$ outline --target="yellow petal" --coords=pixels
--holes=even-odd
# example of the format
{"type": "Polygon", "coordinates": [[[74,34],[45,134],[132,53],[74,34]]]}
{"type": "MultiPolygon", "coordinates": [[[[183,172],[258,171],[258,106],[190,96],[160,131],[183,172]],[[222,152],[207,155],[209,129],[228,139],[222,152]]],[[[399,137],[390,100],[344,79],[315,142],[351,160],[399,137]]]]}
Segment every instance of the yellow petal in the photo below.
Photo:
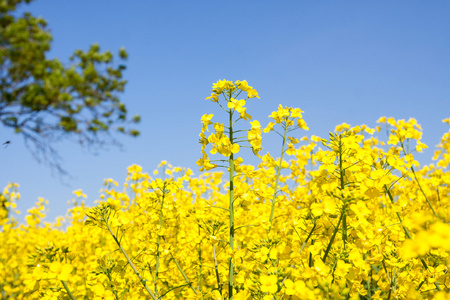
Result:
{"type": "Polygon", "coordinates": [[[240,149],[240,146],[237,144],[232,144],[231,148],[231,152],[234,154],[238,153],[240,149]]]}

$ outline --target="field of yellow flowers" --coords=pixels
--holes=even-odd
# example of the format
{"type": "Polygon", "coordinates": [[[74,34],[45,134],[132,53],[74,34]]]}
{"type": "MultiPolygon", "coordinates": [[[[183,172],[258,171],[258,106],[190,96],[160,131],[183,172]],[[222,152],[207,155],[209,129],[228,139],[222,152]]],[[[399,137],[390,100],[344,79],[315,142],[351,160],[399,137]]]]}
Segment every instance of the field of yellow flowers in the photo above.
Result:
{"type": "Polygon", "coordinates": [[[257,91],[246,82],[221,80],[214,84],[210,100],[224,112],[220,115],[204,114],[200,133],[201,157],[197,162],[202,173],[196,178],[191,170],[172,166],[164,161],[153,174],[144,173],[138,165],[129,166],[127,180],[121,188],[115,180],[108,179],[96,206],[91,208],[84,205],[85,195],[79,189],[65,220],[59,219],[53,224],[44,222],[47,201],[41,199],[28,212],[25,224],[19,224],[14,215],[19,195],[15,184],[7,185],[0,197],[0,299],[313,299],[450,299],[450,224],[450,131],[444,135],[434,157],[435,164],[420,168],[413,155],[427,146],[421,142],[421,128],[415,120],[378,119],[378,127],[340,125],[326,138],[306,135],[307,126],[299,109],[280,106],[269,117],[270,121],[265,128],[246,111],[245,103],[259,97],[257,91]],[[279,134],[280,152],[272,155],[262,150],[262,134],[279,134]],[[260,160],[257,166],[245,164],[244,158],[255,155],[260,160]]]}

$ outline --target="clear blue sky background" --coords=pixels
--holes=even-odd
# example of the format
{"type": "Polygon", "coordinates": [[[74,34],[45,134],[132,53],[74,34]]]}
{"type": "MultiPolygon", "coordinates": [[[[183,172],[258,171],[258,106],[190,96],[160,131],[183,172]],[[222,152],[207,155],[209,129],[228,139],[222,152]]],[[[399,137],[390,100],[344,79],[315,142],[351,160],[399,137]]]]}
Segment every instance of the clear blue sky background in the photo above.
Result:
{"type": "MultiPolygon", "coordinates": [[[[381,116],[400,118],[415,117],[423,127],[425,143],[431,147],[418,157],[422,163],[430,163],[434,148],[449,127],[440,121],[450,116],[450,1],[212,1],[121,1],[111,0],[86,1],[37,0],[20,8],[46,19],[54,37],[50,55],[66,62],[75,49],[86,49],[93,43],[100,43],[101,49],[116,52],[124,46],[129,53],[125,77],[129,82],[122,97],[132,115],[139,113],[143,119],[138,128],[142,134],[136,139],[117,136],[124,146],[122,150],[114,148],[96,153],[79,147],[76,143],[65,141],[56,145],[64,161],[62,166],[70,172],[71,177],[52,176],[50,169],[34,160],[20,137],[2,127],[2,139],[12,139],[12,144],[2,149],[0,185],[4,186],[9,182],[19,182],[22,197],[19,204],[22,214],[40,197],[50,200],[49,221],[58,215],[65,215],[68,200],[73,198],[72,190],[81,188],[88,196],[87,204],[92,204],[98,197],[104,178],[113,178],[123,184],[129,165],[137,163],[150,173],[164,159],[176,166],[189,167],[199,174],[195,161],[200,157],[198,134],[201,127],[200,118],[204,113],[220,114],[218,107],[205,99],[210,93],[212,83],[219,79],[246,80],[257,89],[262,98],[248,102],[248,112],[265,126],[268,121],[267,116],[280,104],[301,108],[311,131],[307,133],[325,137],[339,123],[376,125],[375,121],[381,116]]],[[[264,146],[276,155],[279,144],[275,138],[268,138],[264,146]]]]}

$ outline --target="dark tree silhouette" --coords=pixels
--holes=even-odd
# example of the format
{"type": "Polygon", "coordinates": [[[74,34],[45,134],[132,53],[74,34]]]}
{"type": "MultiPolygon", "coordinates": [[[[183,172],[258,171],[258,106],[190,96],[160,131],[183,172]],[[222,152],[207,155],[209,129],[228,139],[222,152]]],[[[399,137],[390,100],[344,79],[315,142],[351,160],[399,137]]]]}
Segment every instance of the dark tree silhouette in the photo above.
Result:
{"type": "Polygon", "coordinates": [[[88,51],[76,50],[64,65],[60,60],[46,58],[51,46],[52,36],[49,31],[45,20],[25,13],[19,17],[15,16],[16,7],[33,0],[0,0],[0,123],[5,127],[24,137],[25,143],[37,160],[44,162],[63,173],[58,154],[52,144],[62,138],[72,138],[84,146],[98,146],[117,143],[111,134],[114,130],[134,137],[140,134],[137,130],[129,128],[130,124],[139,122],[139,115],[132,118],[127,117],[127,109],[118,96],[124,89],[126,82],[123,78],[123,71],[126,67],[121,63],[128,57],[125,49],[120,49],[117,62],[110,51],[101,52],[97,44],[92,45],[88,51]]]}

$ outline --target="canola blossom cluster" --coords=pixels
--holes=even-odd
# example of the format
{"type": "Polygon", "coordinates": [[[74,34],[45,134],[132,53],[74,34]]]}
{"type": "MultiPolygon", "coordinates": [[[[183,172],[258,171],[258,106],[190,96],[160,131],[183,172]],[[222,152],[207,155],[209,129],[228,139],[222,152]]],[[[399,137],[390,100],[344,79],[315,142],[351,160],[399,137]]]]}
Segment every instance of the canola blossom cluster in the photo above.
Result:
{"type": "Polygon", "coordinates": [[[214,84],[211,96],[207,98],[224,111],[223,118],[208,114],[202,115],[200,136],[201,156],[197,163],[202,173],[196,177],[191,169],[175,167],[164,161],[150,175],[137,165],[129,166],[126,181],[121,187],[114,179],[107,179],[95,207],[85,206],[86,196],[81,190],[77,191],[65,218],[61,217],[53,223],[44,222],[48,201],[41,199],[27,212],[25,225],[17,221],[18,184],[9,184],[0,195],[0,298],[6,299],[263,299],[450,299],[450,255],[450,131],[445,133],[433,157],[435,163],[421,167],[413,155],[425,148],[420,125],[414,119],[400,120],[381,117],[376,127],[340,125],[326,138],[304,135],[308,128],[300,109],[281,106],[269,115],[270,122],[264,127],[247,112],[246,104],[259,98],[257,91],[245,81],[221,80],[214,84]],[[273,155],[263,151],[263,136],[276,133],[280,139],[280,152],[273,155]],[[258,165],[245,164],[244,159],[252,156],[259,161],[258,165]]]}

